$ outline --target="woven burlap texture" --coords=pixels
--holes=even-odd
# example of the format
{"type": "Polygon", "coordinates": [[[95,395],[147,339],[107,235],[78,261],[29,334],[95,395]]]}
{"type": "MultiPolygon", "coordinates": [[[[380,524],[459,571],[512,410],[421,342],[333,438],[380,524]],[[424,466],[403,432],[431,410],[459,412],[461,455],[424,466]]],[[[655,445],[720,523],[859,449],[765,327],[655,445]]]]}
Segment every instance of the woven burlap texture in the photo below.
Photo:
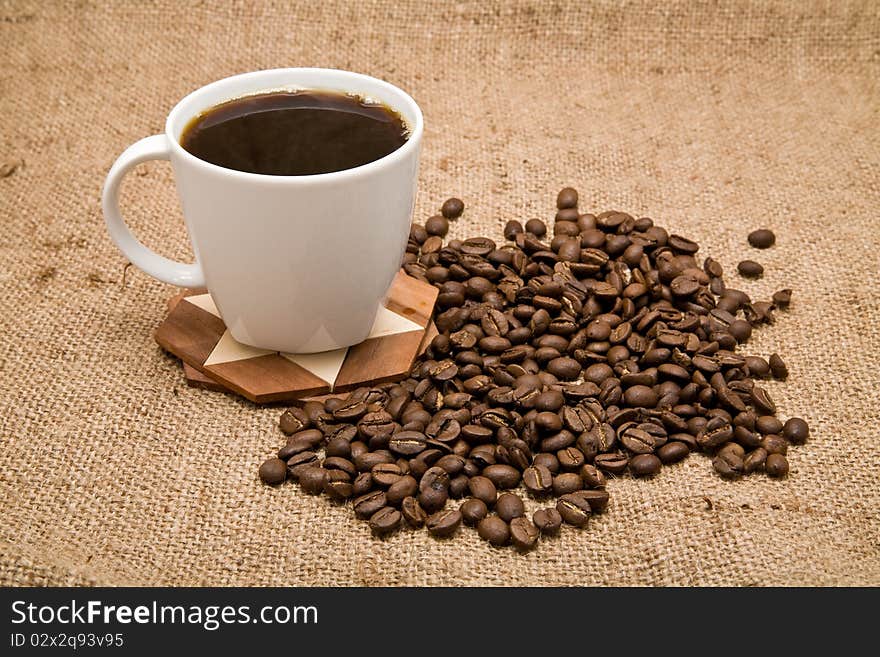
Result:
{"type": "MultiPolygon", "coordinates": [[[[603,3],[367,1],[363,2],[189,3],[171,1],[88,3],[0,2],[0,163],[19,163],[0,183],[0,358],[0,581],[6,584],[221,585],[880,585],[880,525],[878,521],[880,297],[876,284],[880,261],[880,11],[876,2],[651,2],[603,3]],[[179,364],[152,341],[173,289],[131,268],[106,235],[99,200],[103,178],[117,155],[134,140],[160,132],[174,102],[202,84],[239,72],[282,66],[323,66],[351,69],[385,78],[412,93],[424,110],[426,126],[416,217],[422,221],[450,194],[460,195],[468,205],[452,236],[499,235],[507,219],[552,218],[556,190],[568,183],[580,189],[582,210],[627,209],[692,238],[725,266],[731,283],[762,299],[783,286],[795,289],[792,307],[772,326],[757,330],[749,352],[783,355],[792,373],[789,382],[768,385],[784,417],[804,416],[813,428],[810,443],[790,450],[791,476],[779,482],[759,475],[731,483],[714,476],[709,460],[697,454],[651,481],[613,480],[611,507],[582,531],[569,528],[528,555],[491,548],[468,529],[446,543],[409,530],[380,541],[346,508],[304,495],[293,483],[274,489],[257,482],[257,466],[283,444],[277,410],[185,386],[179,364]],[[762,253],[748,249],[745,234],[763,225],[778,232],[778,246],[762,253]],[[762,261],[767,272],[757,283],[738,280],[734,265],[745,256],[762,261]]],[[[168,164],[148,163],[125,181],[123,212],[146,244],[173,258],[191,258],[168,164]]]]}

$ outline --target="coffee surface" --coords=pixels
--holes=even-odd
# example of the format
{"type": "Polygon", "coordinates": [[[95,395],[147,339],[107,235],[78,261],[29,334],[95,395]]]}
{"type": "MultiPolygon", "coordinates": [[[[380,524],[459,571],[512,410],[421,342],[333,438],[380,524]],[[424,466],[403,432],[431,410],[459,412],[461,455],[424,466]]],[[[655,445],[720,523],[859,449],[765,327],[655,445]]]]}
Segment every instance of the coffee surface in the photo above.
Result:
{"type": "Polygon", "coordinates": [[[398,113],[384,104],[368,102],[357,96],[329,91],[308,90],[292,92],[274,92],[238,98],[218,105],[193,118],[183,131],[180,141],[184,149],[201,159],[222,167],[251,173],[292,176],[328,173],[357,167],[379,159],[400,148],[408,138],[407,127],[398,113]]]}

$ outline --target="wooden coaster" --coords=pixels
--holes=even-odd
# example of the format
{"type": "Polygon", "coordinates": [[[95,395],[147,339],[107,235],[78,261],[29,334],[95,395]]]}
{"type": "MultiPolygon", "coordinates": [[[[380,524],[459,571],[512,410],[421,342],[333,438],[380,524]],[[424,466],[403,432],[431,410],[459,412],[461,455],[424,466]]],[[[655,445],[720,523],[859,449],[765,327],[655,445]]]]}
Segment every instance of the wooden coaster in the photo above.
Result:
{"type": "Polygon", "coordinates": [[[155,339],[163,348],[177,356],[190,368],[185,374],[190,385],[211,389],[231,390],[257,403],[298,399],[340,393],[361,386],[397,380],[405,377],[417,355],[423,351],[437,332],[430,320],[437,294],[436,288],[399,272],[389,292],[389,296],[374,325],[372,335],[362,343],[349,348],[321,354],[295,355],[256,349],[235,342],[228,333],[209,295],[201,290],[189,290],[169,301],[170,313],[155,333],[155,339]]]}

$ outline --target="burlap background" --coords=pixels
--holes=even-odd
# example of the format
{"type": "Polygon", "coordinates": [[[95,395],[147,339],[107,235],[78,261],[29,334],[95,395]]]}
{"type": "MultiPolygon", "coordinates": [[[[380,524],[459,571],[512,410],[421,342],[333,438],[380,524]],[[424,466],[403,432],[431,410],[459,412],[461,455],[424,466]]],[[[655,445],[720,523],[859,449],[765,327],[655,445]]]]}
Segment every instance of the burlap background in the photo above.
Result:
{"type": "MultiPolygon", "coordinates": [[[[0,428],[0,581],[9,584],[305,585],[880,584],[878,404],[880,173],[880,11],[876,2],[682,3],[428,3],[421,0],[277,3],[167,2],[0,2],[0,162],[24,161],[0,186],[0,428]],[[611,509],[583,532],[568,529],[527,556],[489,547],[468,530],[446,544],[407,530],[380,542],[346,510],[301,494],[294,484],[271,490],[256,481],[256,466],[283,443],[275,424],[280,411],[185,387],[178,363],[161,352],[150,337],[173,290],[132,269],[122,281],[124,260],[105,234],[98,198],[105,173],[125,145],[161,130],[168,110],[187,92],[214,79],[253,69],[300,65],[348,68],[383,77],[410,91],[423,107],[427,123],[417,215],[421,220],[453,192],[469,205],[453,233],[498,235],[507,218],[552,217],[556,189],[567,183],[580,188],[583,207],[644,213],[699,242],[730,271],[748,253],[744,234],[764,224],[778,231],[778,247],[758,256],[768,269],[763,281],[741,285],[761,297],[784,285],[796,289],[792,310],[758,333],[751,350],[765,356],[776,349],[789,361],[791,381],[771,387],[783,415],[803,415],[814,429],[810,444],[790,451],[791,475],[785,482],[758,477],[731,483],[714,476],[707,458],[694,457],[652,481],[614,481],[611,509]]],[[[145,242],[171,257],[190,257],[168,166],[163,163],[145,165],[127,182],[124,210],[145,242]]]]}

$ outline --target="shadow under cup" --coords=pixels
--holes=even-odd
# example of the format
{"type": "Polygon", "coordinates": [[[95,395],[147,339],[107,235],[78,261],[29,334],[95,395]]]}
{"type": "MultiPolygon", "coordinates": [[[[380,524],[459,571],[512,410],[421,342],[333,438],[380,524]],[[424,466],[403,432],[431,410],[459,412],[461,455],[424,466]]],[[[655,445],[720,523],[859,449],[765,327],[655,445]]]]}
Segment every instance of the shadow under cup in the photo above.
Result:
{"type": "Polygon", "coordinates": [[[423,128],[421,111],[409,95],[382,80],[349,72],[326,69],[279,69],[239,75],[210,84],[185,97],[170,113],[166,125],[175,180],[193,246],[209,291],[234,339],[255,347],[295,353],[317,352],[355,345],[367,338],[377,312],[399,268],[408,236],[417,183],[419,153],[423,128]],[[181,134],[192,118],[221,103],[249,94],[300,89],[326,90],[353,93],[385,104],[400,114],[409,129],[409,138],[400,148],[377,160],[354,168],[323,174],[299,176],[273,176],[243,172],[216,166],[193,156],[180,145],[181,134]]]}

